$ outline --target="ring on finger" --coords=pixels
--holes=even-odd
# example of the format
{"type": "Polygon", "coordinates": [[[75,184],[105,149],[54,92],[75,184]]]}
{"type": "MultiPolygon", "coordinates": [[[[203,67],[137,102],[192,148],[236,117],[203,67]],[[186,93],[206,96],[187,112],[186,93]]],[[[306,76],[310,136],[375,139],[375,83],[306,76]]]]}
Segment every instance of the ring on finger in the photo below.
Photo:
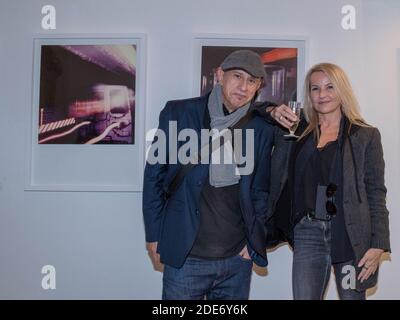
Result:
{"type": "Polygon", "coordinates": [[[279,120],[280,122],[283,118],[282,114],[279,118],[279,120]]]}

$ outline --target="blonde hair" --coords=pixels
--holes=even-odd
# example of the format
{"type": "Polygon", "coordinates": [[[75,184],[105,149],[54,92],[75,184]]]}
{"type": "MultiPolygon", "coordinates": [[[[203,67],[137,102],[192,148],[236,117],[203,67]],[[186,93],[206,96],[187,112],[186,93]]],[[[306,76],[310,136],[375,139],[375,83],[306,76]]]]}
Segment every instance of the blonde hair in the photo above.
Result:
{"type": "Polygon", "coordinates": [[[337,65],[329,63],[321,63],[313,66],[307,73],[304,84],[304,112],[308,125],[306,129],[301,136],[302,138],[312,132],[313,132],[316,139],[319,140],[320,133],[318,125],[319,123],[318,115],[313,107],[310,96],[311,83],[311,75],[316,72],[323,72],[330,80],[339,99],[342,113],[347,117],[350,123],[350,127],[353,124],[365,127],[369,127],[362,117],[359,110],[359,105],[347,76],[343,70],[337,65]]]}

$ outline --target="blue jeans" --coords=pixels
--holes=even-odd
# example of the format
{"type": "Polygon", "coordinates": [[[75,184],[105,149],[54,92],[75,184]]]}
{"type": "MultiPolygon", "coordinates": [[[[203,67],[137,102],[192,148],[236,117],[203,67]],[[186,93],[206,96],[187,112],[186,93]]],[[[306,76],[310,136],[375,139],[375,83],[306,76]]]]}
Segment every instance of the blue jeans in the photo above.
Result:
{"type": "Polygon", "coordinates": [[[294,227],[294,251],[292,277],[293,291],[294,300],[322,300],[324,296],[329,280],[331,272],[331,266],[333,266],[339,298],[343,300],[365,300],[365,291],[359,291],[342,285],[347,279],[343,278],[349,275],[345,271],[353,267],[353,261],[349,261],[332,265],[330,252],[331,246],[331,223],[327,221],[316,220],[305,217],[294,227]]]}
{"type": "Polygon", "coordinates": [[[225,300],[247,300],[249,296],[250,285],[252,270],[252,260],[245,259],[238,255],[233,257],[219,260],[208,260],[190,257],[187,258],[185,264],[180,268],[176,268],[166,265],[164,266],[163,281],[163,292],[162,296],[163,300],[216,300],[220,299],[225,300]]]}

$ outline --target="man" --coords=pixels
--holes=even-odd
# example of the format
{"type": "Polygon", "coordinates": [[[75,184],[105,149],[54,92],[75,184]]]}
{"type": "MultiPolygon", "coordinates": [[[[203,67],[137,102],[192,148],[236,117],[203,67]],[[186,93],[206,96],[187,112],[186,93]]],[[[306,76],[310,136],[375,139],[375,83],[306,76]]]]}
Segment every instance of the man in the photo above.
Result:
{"type": "MultiPolygon", "coordinates": [[[[273,142],[273,128],[260,118],[247,116],[252,112],[252,105],[265,78],[264,66],[258,54],[248,50],[239,50],[230,54],[216,71],[218,83],[209,94],[197,98],[168,102],[160,114],[159,131],[164,132],[167,139],[168,150],[178,150],[169,154],[165,163],[147,163],[145,169],[143,195],[143,210],[146,235],[147,248],[154,263],[164,263],[163,285],[163,299],[248,299],[253,262],[261,266],[267,266],[265,221],[267,217],[267,208],[269,185],[270,156],[273,142]],[[201,151],[210,144],[208,139],[206,145],[200,138],[203,129],[211,129],[218,134],[241,123],[243,127],[234,137],[234,141],[229,141],[216,147],[228,159],[230,146],[234,146],[235,160],[231,163],[214,162],[212,157],[201,157],[201,163],[193,166],[182,175],[183,164],[180,158],[175,165],[172,153],[182,155],[179,151],[185,143],[170,131],[174,123],[178,133],[188,129],[194,130],[198,138],[195,144],[201,151]],[[239,147],[251,153],[246,155],[246,164],[253,162],[252,172],[238,174],[244,163],[238,164],[236,150],[239,147]],[[177,174],[181,180],[177,186],[176,179],[177,174]],[[171,184],[176,186],[170,195],[171,184]]],[[[158,137],[153,142],[153,146],[164,140],[158,137]]],[[[157,150],[158,155],[163,151],[157,150]]]]}

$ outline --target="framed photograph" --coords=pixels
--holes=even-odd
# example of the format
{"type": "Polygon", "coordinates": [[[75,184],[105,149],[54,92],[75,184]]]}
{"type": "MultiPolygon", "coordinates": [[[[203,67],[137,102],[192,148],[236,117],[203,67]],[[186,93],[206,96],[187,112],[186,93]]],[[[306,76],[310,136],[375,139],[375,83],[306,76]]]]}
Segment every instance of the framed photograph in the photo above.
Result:
{"type": "Polygon", "coordinates": [[[144,100],[145,68],[145,35],[79,36],[41,36],[34,39],[33,76],[33,97],[32,116],[30,120],[28,170],[26,190],[73,191],[140,191],[142,184],[142,174],[144,163],[144,143],[143,145],[145,106],[144,100]]]}
{"type": "Polygon", "coordinates": [[[278,104],[286,103],[291,100],[301,100],[302,84],[305,74],[305,62],[306,40],[301,38],[293,39],[282,39],[282,37],[273,37],[266,39],[255,36],[239,36],[205,35],[196,37],[198,55],[196,58],[196,63],[199,75],[196,78],[195,89],[196,93],[202,95],[210,91],[217,82],[215,72],[225,58],[233,51],[243,49],[249,49],[259,54],[264,64],[265,71],[267,76],[264,87],[262,88],[258,97],[258,101],[269,101],[278,104]]]}

